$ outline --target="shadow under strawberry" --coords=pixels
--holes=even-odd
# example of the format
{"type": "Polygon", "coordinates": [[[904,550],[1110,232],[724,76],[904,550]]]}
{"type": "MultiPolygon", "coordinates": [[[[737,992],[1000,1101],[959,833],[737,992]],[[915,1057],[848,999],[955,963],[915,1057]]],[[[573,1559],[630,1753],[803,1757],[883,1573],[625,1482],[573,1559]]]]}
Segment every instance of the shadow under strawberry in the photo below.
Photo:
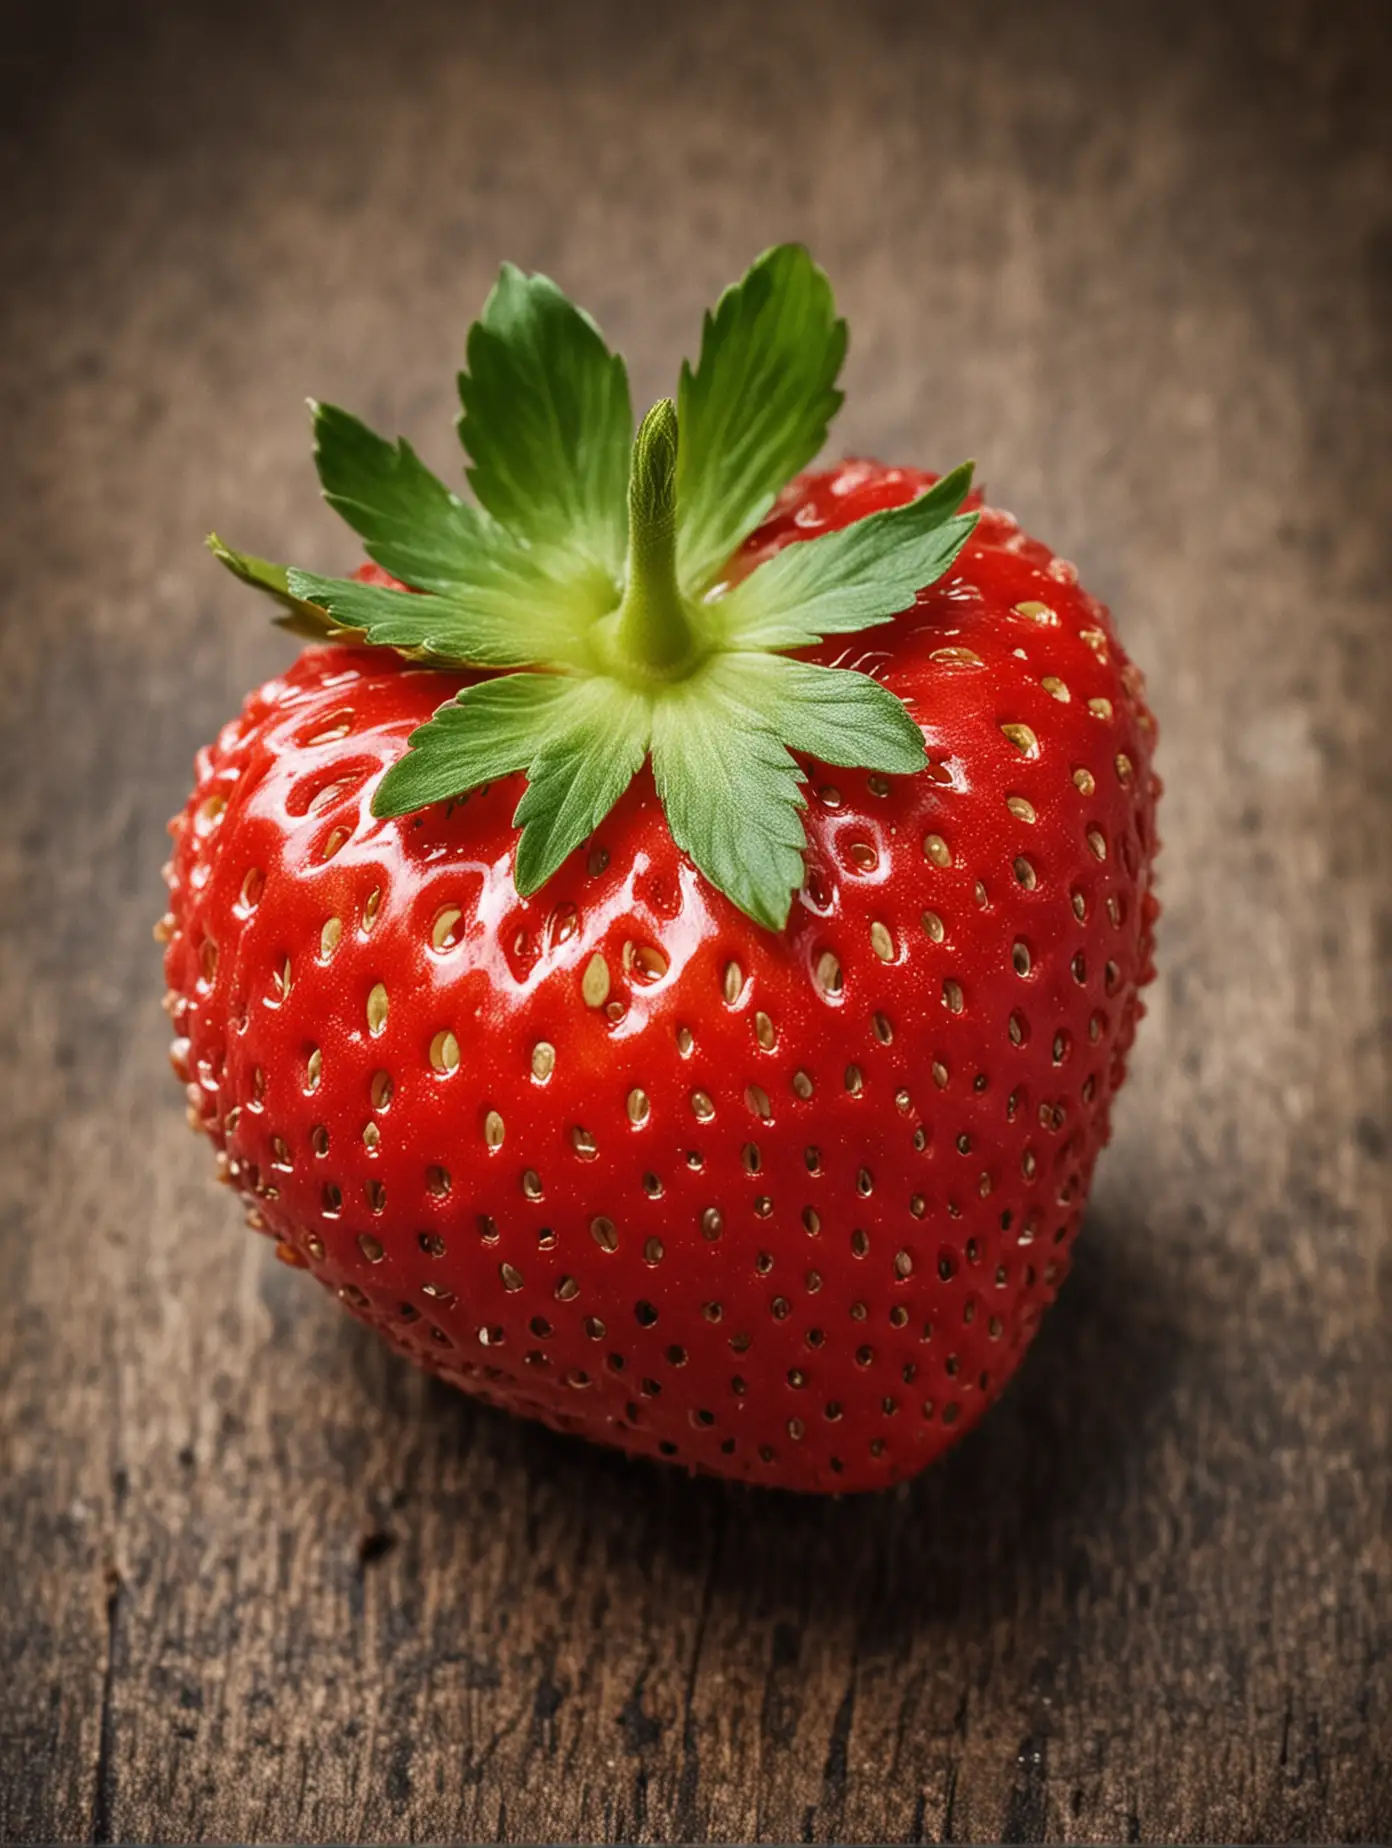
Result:
{"type": "Polygon", "coordinates": [[[508,1601],[528,1598],[533,1583],[553,1597],[559,1576],[603,1584],[611,1612],[618,1599],[638,1600],[658,1624],[653,1599],[672,1594],[674,1620],[690,1611],[695,1581],[706,1581],[707,1598],[741,1628],[791,1626],[798,1636],[855,1625],[856,1653],[895,1656],[923,1626],[982,1627],[1071,1604],[1098,1575],[1139,1572],[1161,1537],[1144,1531],[1157,1506],[1136,1485],[1156,1471],[1164,1404],[1186,1342],[1173,1287],[1121,1226],[1094,1214],[1076,1248],[1074,1269],[1018,1377],[992,1413],[940,1462],[898,1489],[834,1500],[747,1487],[615,1455],[498,1413],[384,1354],[368,1330],[345,1325],[341,1353],[362,1391],[399,1430],[395,1500],[405,1572],[434,1576],[448,1571],[458,1552],[486,1548],[501,1521],[517,1536],[505,1570],[508,1601]]]}

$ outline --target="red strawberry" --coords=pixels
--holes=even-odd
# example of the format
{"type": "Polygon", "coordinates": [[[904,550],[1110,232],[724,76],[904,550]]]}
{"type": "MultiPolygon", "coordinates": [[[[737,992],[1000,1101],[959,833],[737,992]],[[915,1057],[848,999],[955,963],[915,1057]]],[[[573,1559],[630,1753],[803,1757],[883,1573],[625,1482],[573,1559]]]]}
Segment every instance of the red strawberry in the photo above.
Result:
{"type": "MultiPolygon", "coordinates": [[[[400,543],[412,454],[320,412],[320,469],[382,566],[341,584],[224,554],[281,596],[298,622],[363,627],[390,646],[314,647],[250,701],[201,759],[176,835],[166,969],[192,1117],[285,1261],[309,1268],[404,1353],[483,1398],[624,1449],[809,1491],[874,1488],[920,1469],[983,1413],[1017,1364],[1066,1267],[1151,971],[1154,724],[1106,612],[1007,514],[954,515],[966,482],[860,462],[798,479],[722,570],[704,565],[717,591],[663,613],[683,484],[670,408],[644,421],[630,495],[628,582],[648,604],[625,630],[634,595],[615,579],[618,629],[587,612],[600,650],[643,632],[656,689],[602,654],[596,669],[560,646],[543,696],[620,685],[598,729],[567,759],[555,804],[570,807],[544,865],[526,867],[515,818],[530,826],[554,774],[543,745],[523,757],[486,700],[536,677],[404,664],[396,649],[451,654],[427,545],[400,543]],[[803,718],[750,719],[766,671],[736,588],[779,556],[803,661],[855,671],[798,683],[812,700],[870,688],[855,727],[872,735],[881,713],[909,709],[916,759],[868,737],[873,769],[831,766],[800,748],[806,767],[805,874],[787,917],[770,729],[807,736],[803,718]],[[949,534],[948,571],[912,600],[890,580],[869,620],[895,619],[864,643],[817,624],[815,601],[851,540],[893,579],[891,508],[949,534]],[[681,741],[588,808],[586,753],[603,756],[637,700],[684,702],[681,741]],[[691,665],[691,635],[726,614],[737,684],[728,705],[705,710],[709,655],[691,665]],[[696,791],[673,766],[688,732],[713,734],[696,791]],[[328,439],[345,431],[355,445],[356,488],[328,439]],[[457,779],[456,800],[433,800],[420,778],[457,779]]],[[[700,429],[722,338],[746,354],[791,291],[820,286],[802,252],[771,252],[708,322],[700,369],[684,378],[680,426],[700,429]]],[[[505,368],[476,331],[462,385],[479,499],[501,519],[505,495],[488,479],[488,436],[472,426],[505,368]]],[[[817,447],[829,386],[796,444],[817,447]]],[[[844,340],[826,313],[824,367],[844,340]]]]}

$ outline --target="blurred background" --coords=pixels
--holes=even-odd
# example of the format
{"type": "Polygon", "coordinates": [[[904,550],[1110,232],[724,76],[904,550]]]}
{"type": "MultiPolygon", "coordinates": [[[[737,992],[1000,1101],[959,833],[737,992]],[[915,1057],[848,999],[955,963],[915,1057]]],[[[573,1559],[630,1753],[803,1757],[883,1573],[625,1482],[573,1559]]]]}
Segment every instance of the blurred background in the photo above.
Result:
{"type": "Polygon", "coordinates": [[[1392,326],[1392,10],[1356,0],[795,4],[106,4],[7,8],[0,155],[2,294],[0,1172],[6,1286],[0,1304],[0,1839],[1354,1840],[1390,1834],[1388,1052],[1392,326]],[[880,1501],[808,1506],[635,1466],[508,1422],[414,1376],[243,1232],[167,1076],[157,945],[165,818],[182,803],[194,751],[291,648],[200,548],[210,526],[251,550],[336,571],[354,562],[315,489],[304,397],[341,401],[455,478],[452,372],[501,259],[551,273],[629,357],[639,404],[670,388],[706,304],[768,243],[803,239],[830,273],[853,333],[837,447],[938,468],[972,454],[992,497],[1078,566],[1149,673],[1164,773],[1161,969],[1073,1278],[1008,1398],[944,1466],[880,1501]]]}

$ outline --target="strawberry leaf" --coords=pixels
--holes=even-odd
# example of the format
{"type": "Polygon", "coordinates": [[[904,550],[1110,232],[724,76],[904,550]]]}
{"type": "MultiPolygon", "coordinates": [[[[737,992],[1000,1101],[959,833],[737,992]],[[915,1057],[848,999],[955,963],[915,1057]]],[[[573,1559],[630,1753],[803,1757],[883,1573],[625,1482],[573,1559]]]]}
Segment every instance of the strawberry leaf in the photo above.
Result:
{"type": "Polygon", "coordinates": [[[862,672],[816,665],[779,655],[719,656],[730,679],[731,689],[752,706],[780,740],[790,748],[830,764],[863,768],[893,774],[915,774],[928,765],[922,732],[899,697],[862,672]]]}
{"type": "Polygon", "coordinates": [[[482,506],[513,533],[528,542],[578,552],[600,564],[617,582],[625,560],[626,492],[633,425],[626,370],[622,357],[611,355],[595,323],[547,278],[506,264],[467,340],[467,370],[459,375],[461,441],[474,462],[468,477],[482,506]]]}
{"type": "Polygon", "coordinates": [[[416,593],[290,569],[286,579],[294,597],[323,611],[336,628],[361,631],[364,641],[430,657],[440,663],[487,668],[516,667],[540,663],[571,664],[585,660],[585,631],[604,604],[584,601],[586,588],[559,584],[547,578],[526,552],[515,550],[492,559],[484,582],[445,593],[416,593]]]}
{"type": "Polygon", "coordinates": [[[651,742],[653,777],[674,839],[709,880],[755,921],[774,931],[785,925],[793,893],[802,882],[806,839],[801,817],[805,774],[765,718],[738,696],[738,670],[731,674],[730,657],[719,657],[706,672],[673,688],[654,707],[651,742]]]}
{"type": "Polygon", "coordinates": [[[368,554],[387,571],[417,589],[437,591],[473,586],[500,550],[517,548],[504,532],[459,499],[422,463],[405,439],[389,443],[354,416],[332,405],[313,403],[315,461],[326,500],[363,539],[368,554]]]}
{"type": "Polygon", "coordinates": [[[739,544],[764,518],[780,488],[818,453],[843,396],[835,385],[846,351],[846,323],[836,317],[830,283],[802,246],[785,244],[766,251],[705,317],[699,363],[682,365],[677,413],[682,439],[678,474],[679,574],[683,587],[694,594],[706,588],[739,544]]]}
{"type": "Polygon", "coordinates": [[[268,595],[280,606],[282,613],[273,619],[281,627],[308,640],[325,641],[337,633],[336,626],[323,609],[296,596],[289,587],[287,568],[251,554],[236,551],[229,547],[215,534],[209,534],[206,541],[209,550],[239,581],[268,595]]]}
{"type": "Polygon", "coordinates": [[[972,463],[963,463],[916,501],[868,517],[814,539],[789,544],[734,587],[714,606],[721,618],[727,647],[762,650],[804,647],[828,635],[857,631],[886,621],[911,606],[918,591],[936,582],[949,568],[976,524],[976,515],[956,513],[971,485],[972,463]]]}
{"type": "Polygon", "coordinates": [[[539,888],[601,823],[629,785],[648,753],[651,704],[646,696],[595,677],[571,684],[564,699],[557,703],[548,736],[528,768],[528,786],[514,814],[514,823],[522,828],[514,874],[517,889],[524,897],[539,888]]]}
{"type": "Polygon", "coordinates": [[[410,735],[408,755],[389,769],[373,797],[373,814],[387,819],[460,794],[523,768],[529,781],[513,818],[522,831],[514,875],[519,892],[525,895],[541,886],[604,819],[643,763],[649,746],[650,705],[646,696],[597,677],[583,679],[517,673],[467,687],[410,735]]]}
{"type": "Polygon", "coordinates": [[[526,767],[550,728],[555,711],[575,684],[556,675],[514,674],[486,680],[462,690],[454,700],[441,706],[430,720],[410,733],[408,754],[389,768],[373,796],[372,813],[380,818],[397,816],[465,794],[475,787],[526,767]]]}

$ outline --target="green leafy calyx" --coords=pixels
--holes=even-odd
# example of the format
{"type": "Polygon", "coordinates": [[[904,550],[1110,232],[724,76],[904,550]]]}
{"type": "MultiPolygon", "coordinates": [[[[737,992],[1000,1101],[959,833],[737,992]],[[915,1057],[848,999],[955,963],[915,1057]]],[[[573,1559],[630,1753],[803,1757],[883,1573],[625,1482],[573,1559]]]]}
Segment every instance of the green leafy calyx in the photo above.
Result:
{"type": "Polygon", "coordinates": [[[314,640],[352,638],[443,667],[483,674],[438,709],[379,783],[372,806],[378,817],[400,816],[517,771],[526,773],[514,878],[521,893],[538,890],[601,823],[647,760],[676,845],[753,920],[779,930],[803,877],[803,756],[900,775],[925,768],[922,734],[902,702],[867,674],[799,660],[794,651],[892,619],[949,569],[976,520],[960,511],[972,478],[966,463],[910,503],[784,548],[749,574],[725,581],[730,556],[766,516],[781,487],[817,454],[842,395],[835,387],[847,340],[825,277],[799,245],[767,251],[706,317],[697,365],[683,364],[677,400],[660,399],[633,434],[627,371],[592,321],[549,281],[506,265],[466,343],[459,426],[477,506],[460,499],[402,441],[388,442],[342,409],[313,404],[316,463],[326,499],[359,535],[369,556],[405,588],[318,576],[208,543],[231,572],[276,600],[280,624],[314,640]]]}

